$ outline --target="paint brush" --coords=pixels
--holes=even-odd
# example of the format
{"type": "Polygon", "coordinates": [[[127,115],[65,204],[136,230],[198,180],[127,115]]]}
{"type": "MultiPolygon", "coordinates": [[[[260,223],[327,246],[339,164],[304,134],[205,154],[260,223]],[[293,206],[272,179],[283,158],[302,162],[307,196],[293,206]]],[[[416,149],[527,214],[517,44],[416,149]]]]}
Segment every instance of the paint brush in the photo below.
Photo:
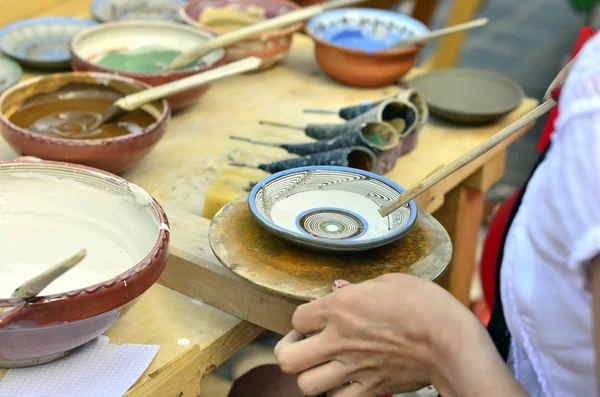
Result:
{"type": "Polygon", "coordinates": [[[382,101],[376,106],[356,117],[343,123],[325,124],[308,124],[304,126],[293,125],[269,121],[259,121],[260,124],[300,130],[310,137],[319,140],[329,140],[349,133],[361,127],[366,123],[378,123],[385,122],[397,129],[402,137],[410,133],[409,127],[414,128],[418,118],[418,113],[416,107],[408,101],[401,101],[394,98],[382,101]]]}
{"type": "Polygon", "coordinates": [[[413,88],[408,88],[391,97],[386,98],[382,100],[374,102],[348,106],[335,110],[312,108],[303,109],[303,113],[329,114],[336,115],[347,121],[355,118],[380,105],[385,101],[394,100],[408,102],[410,102],[417,107],[419,118],[419,123],[424,123],[427,119],[429,114],[425,99],[419,91],[413,88]]]}
{"type": "Polygon", "coordinates": [[[553,89],[548,99],[532,110],[484,142],[432,174],[411,188],[407,190],[385,206],[378,210],[381,216],[385,217],[435,185],[450,175],[492,149],[499,144],[549,111],[557,104],[559,95],[562,88],[562,84],[553,89]]]}
{"type": "Polygon", "coordinates": [[[162,85],[154,87],[120,98],[105,110],[93,128],[97,128],[102,125],[116,120],[125,114],[155,100],[164,98],[177,93],[193,88],[227,77],[239,74],[259,68],[262,63],[261,59],[257,57],[249,57],[244,59],[210,70],[162,85]]]}
{"type": "Polygon", "coordinates": [[[350,133],[329,140],[306,143],[290,144],[281,144],[260,140],[235,136],[230,136],[230,139],[247,142],[260,145],[280,148],[285,150],[290,153],[302,156],[349,147],[357,146],[366,147],[378,156],[397,146],[400,141],[400,133],[393,127],[386,123],[367,123],[350,133]]]}
{"type": "Polygon", "coordinates": [[[299,22],[309,19],[327,10],[353,5],[361,2],[365,0],[332,0],[283,14],[270,19],[219,35],[192,49],[181,54],[172,61],[168,68],[170,70],[183,68],[195,62],[200,58],[211,51],[231,45],[264,32],[271,31],[292,25],[299,22]]]}
{"type": "Polygon", "coordinates": [[[405,39],[403,39],[391,44],[389,48],[391,50],[399,49],[413,46],[423,44],[433,39],[447,35],[468,30],[486,25],[490,21],[486,18],[481,18],[479,19],[456,25],[432,31],[424,35],[412,37],[405,39]]]}
{"type": "Polygon", "coordinates": [[[275,173],[294,168],[309,166],[315,166],[322,165],[348,167],[360,169],[372,172],[376,172],[377,162],[375,154],[370,150],[364,147],[349,147],[313,154],[298,158],[288,159],[277,161],[267,164],[235,163],[229,163],[230,166],[256,168],[271,173],[275,173]]]}
{"type": "Polygon", "coordinates": [[[11,296],[11,298],[27,298],[36,296],[50,284],[82,261],[88,252],[84,248],[71,257],[53,266],[47,270],[25,282],[15,290],[11,296]]]}

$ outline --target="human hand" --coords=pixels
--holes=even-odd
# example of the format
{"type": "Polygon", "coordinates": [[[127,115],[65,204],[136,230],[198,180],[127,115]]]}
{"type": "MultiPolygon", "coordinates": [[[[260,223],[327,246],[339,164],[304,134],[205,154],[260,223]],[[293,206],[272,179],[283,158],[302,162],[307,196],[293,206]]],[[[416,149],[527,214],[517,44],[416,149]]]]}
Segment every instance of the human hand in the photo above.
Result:
{"type": "Polygon", "coordinates": [[[446,371],[461,356],[460,351],[464,346],[487,337],[485,330],[474,316],[448,293],[436,284],[403,274],[392,274],[359,284],[350,285],[329,295],[298,308],[293,317],[294,329],[277,346],[275,351],[280,367],[285,373],[298,374],[298,385],[305,395],[312,396],[328,391],[330,397],[375,397],[391,393],[399,393],[417,390],[433,383],[440,390],[449,390],[446,371]],[[315,334],[309,338],[303,336],[315,334]]]}

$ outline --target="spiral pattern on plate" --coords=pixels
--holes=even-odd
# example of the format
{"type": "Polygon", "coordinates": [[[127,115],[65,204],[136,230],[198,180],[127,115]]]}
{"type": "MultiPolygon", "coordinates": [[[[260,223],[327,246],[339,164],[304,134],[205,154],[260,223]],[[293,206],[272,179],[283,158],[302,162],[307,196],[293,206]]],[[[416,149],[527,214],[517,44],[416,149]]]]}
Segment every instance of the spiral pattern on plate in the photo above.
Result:
{"type": "Polygon", "coordinates": [[[302,230],[315,237],[338,240],[352,238],[361,235],[365,230],[366,226],[358,216],[348,212],[332,209],[318,209],[303,215],[299,220],[299,225],[302,230]]]}

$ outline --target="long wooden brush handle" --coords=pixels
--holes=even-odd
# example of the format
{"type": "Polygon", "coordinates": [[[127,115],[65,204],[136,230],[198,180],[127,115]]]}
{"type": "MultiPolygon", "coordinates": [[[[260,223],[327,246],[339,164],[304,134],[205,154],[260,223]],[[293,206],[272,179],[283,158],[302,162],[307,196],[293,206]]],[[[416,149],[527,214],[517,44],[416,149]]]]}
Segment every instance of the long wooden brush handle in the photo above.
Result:
{"type": "Polygon", "coordinates": [[[11,297],[14,298],[23,298],[36,296],[51,283],[83,260],[87,253],[88,252],[84,249],[71,257],[61,262],[35,277],[29,280],[24,283],[14,291],[11,297]]]}
{"type": "Polygon", "coordinates": [[[141,91],[124,97],[116,101],[114,104],[123,109],[128,111],[132,111],[145,104],[154,100],[159,99],[193,88],[227,77],[243,73],[248,71],[257,69],[261,65],[262,61],[259,57],[249,57],[238,61],[227,64],[227,65],[165,84],[141,91]]]}
{"type": "Polygon", "coordinates": [[[423,180],[399,196],[387,205],[379,209],[380,216],[385,217],[419,195],[438,183],[445,178],[487,152],[553,108],[557,103],[554,99],[550,98],[531,111],[502,130],[494,135],[489,139],[475,148],[439,170],[423,180]]]}
{"type": "Polygon", "coordinates": [[[400,48],[420,44],[428,41],[432,39],[447,35],[467,30],[486,25],[489,21],[488,18],[481,18],[476,20],[433,31],[427,34],[420,36],[413,37],[396,42],[391,45],[390,48],[400,48]]]}
{"type": "Polygon", "coordinates": [[[234,44],[245,39],[267,31],[271,31],[303,21],[317,15],[326,10],[342,7],[359,3],[366,0],[333,0],[287,13],[258,23],[220,35],[176,57],[169,66],[169,69],[178,69],[186,66],[194,62],[199,58],[212,50],[234,44]]]}

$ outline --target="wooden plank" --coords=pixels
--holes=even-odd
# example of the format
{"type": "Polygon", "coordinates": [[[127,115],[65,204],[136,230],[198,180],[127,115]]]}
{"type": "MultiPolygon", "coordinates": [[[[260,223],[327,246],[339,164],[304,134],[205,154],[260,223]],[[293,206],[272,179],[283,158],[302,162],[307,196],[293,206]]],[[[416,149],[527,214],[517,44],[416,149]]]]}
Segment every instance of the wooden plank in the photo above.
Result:
{"type": "Polygon", "coordinates": [[[470,305],[469,294],[475,264],[479,230],[483,214],[484,196],[483,192],[460,185],[447,194],[443,206],[433,215],[445,228],[448,232],[452,241],[453,247],[452,261],[446,273],[438,282],[442,286],[447,289],[462,303],[466,306],[470,305]]]}
{"type": "MultiPolygon", "coordinates": [[[[159,390],[169,390],[173,385],[186,391],[198,386],[189,382],[199,382],[200,377],[224,361],[263,332],[262,328],[236,318],[195,299],[189,297],[161,285],[156,284],[143,294],[133,307],[114,324],[106,333],[112,344],[156,344],[161,346],[155,358],[135,386],[130,390],[131,396],[164,396],[173,394],[151,394],[159,390]]],[[[4,375],[7,370],[0,370],[0,380],[4,375]]]]}
{"type": "Polygon", "coordinates": [[[412,16],[426,25],[429,26],[436,7],[438,3],[438,0],[416,0],[416,3],[412,13],[412,16]]]}
{"type": "Polygon", "coordinates": [[[168,215],[173,235],[173,240],[179,243],[170,250],[170,255],[166,269],[158,282],[175,289],[189,296],[197,298],[211,305],[245,320],[282,335],[286,334],[291,328],[291,318],[299,302],[295,302],[275,295],[270,294],[243,281],[220,264],[214,255],[208,243],[208,228],[210,221],[200,217],[167,208],[168,215]]]}

